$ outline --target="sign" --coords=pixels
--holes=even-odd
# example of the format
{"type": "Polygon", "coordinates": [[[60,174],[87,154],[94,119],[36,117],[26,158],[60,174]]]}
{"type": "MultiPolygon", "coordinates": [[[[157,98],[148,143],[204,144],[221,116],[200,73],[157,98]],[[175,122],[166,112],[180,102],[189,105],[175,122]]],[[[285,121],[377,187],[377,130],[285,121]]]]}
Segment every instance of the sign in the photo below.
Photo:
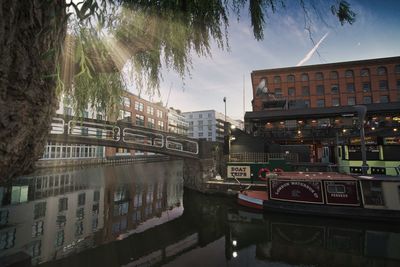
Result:
{"type": "Polygon", "coordinates": [[[397,137],[388,137],[384,138],[384,145],[400,145],[400,136],[395,136],[397,137]]]}
{"type": "MultiPolygon", "coordinates": [[[[366,136],[365,139],[365,144],[368,145],[377,145],[377,138],[374,136],[366,136]]],[[[361,143],[361,138],[359,137],[355,138],[351,138],[350,140],[350,144],[355,145],[360,145],[361,143]]]]}
{"type": "Polygon", "coordinates": [[[314,203],[318,204],[323,203],[322,190],[320,181],[312,181],[292,180],[270,179],[270,195],[271,199],[275,199],[280,200],[294,202],[314,203]]]}
{"type": "Polygon", "coordinates": [[[241,179],[246,178],[244,179],[249,179],[251,178],[250,174],[251,172],[250,170],[250,166],[227,166],[227,177],[230,178],[234,178],[241,179]]]}

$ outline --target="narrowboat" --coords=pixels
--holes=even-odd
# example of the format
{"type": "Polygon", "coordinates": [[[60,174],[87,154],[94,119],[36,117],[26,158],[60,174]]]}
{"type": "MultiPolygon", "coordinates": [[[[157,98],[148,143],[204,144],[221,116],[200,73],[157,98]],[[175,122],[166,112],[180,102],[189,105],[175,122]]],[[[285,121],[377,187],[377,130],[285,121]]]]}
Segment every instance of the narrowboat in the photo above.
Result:
{"type": "Polygon", "coordinates": [[[244,190],[238,193],[238,204],[259,210],[281,212],[305,215],[303,214],[329,216],[346,218],[376,220],[377,221],[400,221],[400,181],[399,177],[384,176],[354,176],[331,172],[286,172],[275,174],[267,178],[267,191],[260,191],[244,190]]]}

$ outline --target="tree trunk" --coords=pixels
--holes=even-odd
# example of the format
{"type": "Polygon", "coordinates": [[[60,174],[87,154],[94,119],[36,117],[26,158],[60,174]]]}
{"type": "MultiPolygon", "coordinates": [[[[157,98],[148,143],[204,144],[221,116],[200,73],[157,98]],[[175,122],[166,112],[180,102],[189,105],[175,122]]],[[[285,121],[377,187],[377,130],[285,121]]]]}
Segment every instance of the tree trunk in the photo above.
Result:
{"type": "Polygon", "coordinates": [[[66,17],[65,0],[0,0],[0,7],[0,181],[7,180],[32,170],[33,163],[42,156],[46,140],[50,127],[51,119],[57,104],[57,99],[55,87],[55,65],[66,30],[66,17]]]}

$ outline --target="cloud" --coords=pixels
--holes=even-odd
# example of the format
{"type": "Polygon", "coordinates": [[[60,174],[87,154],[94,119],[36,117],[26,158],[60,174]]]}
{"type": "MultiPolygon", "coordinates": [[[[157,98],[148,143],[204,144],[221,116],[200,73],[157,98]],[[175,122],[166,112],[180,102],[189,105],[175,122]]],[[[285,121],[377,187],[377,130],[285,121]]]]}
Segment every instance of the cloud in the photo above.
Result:
{"type": "Polygon", "coordinates": [[[309,60],[318,48],[319,46],[328,35],[329,33],[328,31],[318,42],[307,54],[296,66],[300,66],[302,65],[309,60]]]}

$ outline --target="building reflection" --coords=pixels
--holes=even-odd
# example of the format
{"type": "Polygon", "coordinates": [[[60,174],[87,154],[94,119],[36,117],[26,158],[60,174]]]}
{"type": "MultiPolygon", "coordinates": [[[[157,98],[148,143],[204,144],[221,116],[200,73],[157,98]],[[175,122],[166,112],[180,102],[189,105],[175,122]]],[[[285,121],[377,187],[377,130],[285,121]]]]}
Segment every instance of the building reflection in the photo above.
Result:
{"type": "Polygon", "coordinates": [[[140,229],[151,228],[159,223],[146,223],[152,219],[165,217],[164,213],[174,211],[167,219],[174,219],[183,213],[182,199],[183,191],[182,163],[170,163],[168,169],[157,163],[149,163],[114,167],[92,168],[77,170],[59,171],[55,173],[46,173],[22,177],[9,185],[0,187],[0,258],[9,256],[22,251],[31,256],[33,265],[62,258],[116,239],[121,239],[140,229]],[[148,225],[143,228],[142,224],[148,225]]]}

